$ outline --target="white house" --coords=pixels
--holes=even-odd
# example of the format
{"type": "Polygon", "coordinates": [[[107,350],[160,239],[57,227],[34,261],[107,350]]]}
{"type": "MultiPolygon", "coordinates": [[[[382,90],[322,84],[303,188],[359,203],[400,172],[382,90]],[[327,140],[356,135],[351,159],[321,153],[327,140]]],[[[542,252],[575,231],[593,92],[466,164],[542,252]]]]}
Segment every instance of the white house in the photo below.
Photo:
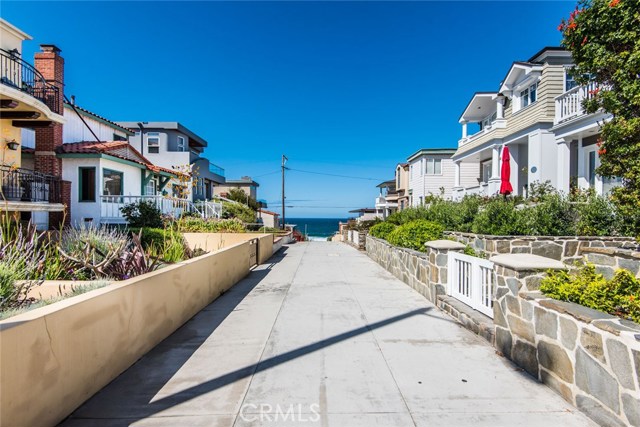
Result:
{"type": "Polygon", "coordinates": [[[595,170],[599,164],[596,144],[599,134],[598,121],[607,120],[603,113],[587,115],[582,112],[581,102],[595,88],[591,87],[576,87],[570,73],[572,62],[571,54],[562,47],[546,47],[524,62],[514,62],[496,91],[475,93],[459,120],[462,126],[462,135],[453,158],[455,169],[454,197],[459,198],[467,194],[495,195],[499,191],[500,185],[501,158],[503,147],[508,146],[510,153],[510,181],[516,195],[526,195],[530,183],[547,181],[561,191],[568,192],[572,181],[582,188],[593,187],[600,195],[613,185],[617,185],[617,180],[604,180],[596,175],[595,170]],[[476,175],[480,185],[468,186],[464,181],[464,168],[469,163],[480,164],[476,175]]]}
{"type": "MultiPolygon", "coordinates": [[[[452,197],[455,184],[455,175],[456,169],[452,157],[456,150],[447,148],[435,148],[431,149],[422,149],[408,157],[407,161],[409,165],[409,202],[411,206],[418,206],[425,203],[426,197],[430,195],[442,196],[448,199],[452,197]]],[[[460,167],[460,183],[470,187],[479,185],[477,177],[478,163],[469,161],[460,167]]]]}
{"type": "Polygon", "coordinates": [[[193,179],[184,190],[188,194],[188,198],[193,201],[210,199],[217,193],[216,188],[226,184],[224,169],[212,163],[202,154],[207,145],[207,141],[190,130],[180,123],[176,122],[140,122],[129,121],[118,123],[122,126],[134,130],[135,134],[129,138],[130,143],[146,158],[154,164],[166,168],[192,172],[193,179]]]}

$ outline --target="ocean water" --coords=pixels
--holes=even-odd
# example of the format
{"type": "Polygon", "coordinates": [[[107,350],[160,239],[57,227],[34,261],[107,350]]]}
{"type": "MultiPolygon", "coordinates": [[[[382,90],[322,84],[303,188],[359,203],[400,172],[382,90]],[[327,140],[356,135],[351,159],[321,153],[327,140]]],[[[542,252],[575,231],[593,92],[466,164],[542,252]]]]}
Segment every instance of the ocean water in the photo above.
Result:
{"type": "Polygon", "coordinates": [[[310,240],[325,240],[329,237],[334,235],[334,233],[338,231],[339,226],[339,222],[346,222],[347,218],[286,218],[287,224],[295,224],[298,231],[303,234],[305,233],[305,225],[306,227],[306,232],[310,240]]]}

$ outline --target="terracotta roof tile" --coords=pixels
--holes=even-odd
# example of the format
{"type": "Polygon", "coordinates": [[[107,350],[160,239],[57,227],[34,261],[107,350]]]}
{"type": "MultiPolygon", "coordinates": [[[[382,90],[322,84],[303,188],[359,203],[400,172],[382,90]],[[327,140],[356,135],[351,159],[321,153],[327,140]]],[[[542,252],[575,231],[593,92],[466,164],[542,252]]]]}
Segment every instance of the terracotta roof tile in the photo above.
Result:
{"type": "Polygon", "coordinates": [[[153,164],[138,151],[126,141],[103,141],[99,142],[91,141],[81,141],[83,142],[66,143],[56,148],[57,154],[107,154],[122,159],[134,162],[143,165],[148,169],[157,172],[161,171],[175,175],[180,175],[177,171],[161,167],[153,164]]]}

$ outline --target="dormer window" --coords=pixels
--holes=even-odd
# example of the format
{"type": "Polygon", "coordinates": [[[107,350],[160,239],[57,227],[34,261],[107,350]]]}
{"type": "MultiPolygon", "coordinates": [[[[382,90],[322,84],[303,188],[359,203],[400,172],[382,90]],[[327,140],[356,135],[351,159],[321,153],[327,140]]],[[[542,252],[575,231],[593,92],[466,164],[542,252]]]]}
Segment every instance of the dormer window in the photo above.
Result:
{"type": "Polygon", "coordinates": [[[520,108],[524,108],[534,103],[537,99],[537,82],[521,91],[519,95],[520,101],[520,108]]]}

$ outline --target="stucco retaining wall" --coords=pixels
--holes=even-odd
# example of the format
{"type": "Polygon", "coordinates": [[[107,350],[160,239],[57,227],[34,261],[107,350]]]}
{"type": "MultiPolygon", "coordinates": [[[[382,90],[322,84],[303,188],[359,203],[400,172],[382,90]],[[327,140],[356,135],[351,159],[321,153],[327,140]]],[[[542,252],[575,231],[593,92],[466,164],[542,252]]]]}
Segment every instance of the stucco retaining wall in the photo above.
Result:
{"type": "Polygon", "coordinates": [[[81,404],[120,374],[194,315],[250,272],[250,246],[247,241],[143,275],[71,298],[0,321],[0,425],[13,427],[56,425],[81,404]]]}
{"type": "Polygon", "coordinates": [[[572,263],[582,260],[581,250],[585,248],[623,248],[633,250],[640,250],[640,246],[635,239],[628,237],[595,237],[573,236],[498,236],[446,231],[445,235],[473,248],[478,253],[488,258],[497,254],[524,253],[538,255],[568,263],[572,263]]]}
{"type": "Polygon", "coordinates": [[[274,234],[270,233],[183,233],[185,239],[190,247],[194,249],[199,248],[209,252],[218,250],[225,247],[254,239],[258,239],[258,263],[262,264],[272,256],[273,250],[274,234]]]}

